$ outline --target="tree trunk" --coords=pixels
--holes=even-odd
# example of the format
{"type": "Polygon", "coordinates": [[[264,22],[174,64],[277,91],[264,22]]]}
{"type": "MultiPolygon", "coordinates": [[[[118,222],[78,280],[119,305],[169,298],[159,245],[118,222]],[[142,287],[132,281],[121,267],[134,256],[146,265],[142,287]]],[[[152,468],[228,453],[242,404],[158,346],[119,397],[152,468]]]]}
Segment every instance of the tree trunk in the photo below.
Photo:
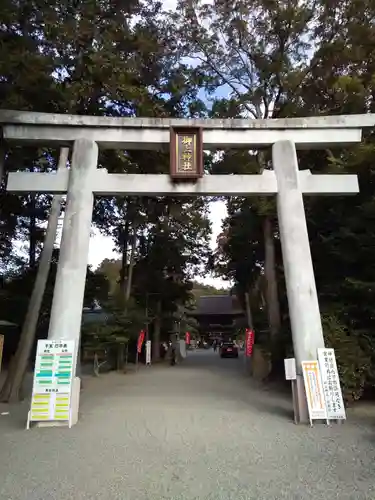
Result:
{"type": "Polygon", "coordinates": [[[246,309],[247,323],[249,328],[252,329],[253,329],[254,325],[253,326],[253,321],[251,309],[250,298],[249,292],[245,292],[245,301],[246,309]]]}
{"type": "MultiPolygon", "coordinates": [[[[18,347],[14,359],[11,364],[7,377],[0,393],[0,401],[7,402],[17,401],[20,399],[22,386],[35,336],[41,306],[48,277],[54,246],[58,224],[62,199],[62,195],[55,195],[53,199],[44,243],[39,262],[39,266],[37,275],[24,322],[18,347]]],[[[66,166],[69,150],[63,147],[60,152],[59,163],[59,170],[66,168],[66,166]]]]}
{"type": "Polygon", "coordinates": [[[121,343],[117,345],[117,359],[116,364],[118,373],[119,372],[124,372],[125,366],[125,344],[121,343]]]}
{"type": "Polygon", "coordinates": [[[152,361],[155,362],[159,361],[160,357],[160,343],[161,325],[162,307],[162,303],[160,299],[159,299],[157,303],[156,310],[156,316],[154,322],[153,342],[152,347],[152,361]]]}
{"type": "Polygon", "coordinates": [[[1,141],[0,144],[0,189],[1,187],[5,172],[5,148],[3,143],[1,141]]]}
{"type": "Polygon", "coordinates": [[[124,373],[126,373],[128,369],[128,354],[129,350],[128,348],[129,346],[127,341],[125,348],[125,358],[124,369],[124,373]]]}
{"type": "Polygon", "coordinates": [[[134,263],[135,265],[135,253],[137,238],[137,231],[135,226],[134,229],[131,245],[131,252],[130,257],[128,274],[127,279],[125,297],[125,304],[127,304],[130,298],[131,292],[132,282],[134,263]]]}
{"type": "Polygon", "coordinates": [[[125,225],[123,232],[122,258],[120,273],[120,289],[125,297],[126,287],[127,265],[128,264],[127,259],[128,248],[129,228],[129,222],[130,221],[126,220],[125,225]]]}
{"type": "Polygon", "coordinates": [[[120,288],[123,298],[126,294],[126,286],[127,264],[128,243],[129,235],[129,209],[130,203],[125,201],[126,211],[125,215],[126,219],[122,233],[122,261],[120,273],[120,288]]]}
{"type": "Polygon", "coordinates": [[[35,193],[30,196],[30,202],[29,207],[30,211],[29,232],[29,265],[30,269],[34,268],[36,264],[36,247],[37,243],[36,232],[37,227],[36,222],[36,217],[35,213],[36,207],[36,201],[37,199],[35,193]]]}
{"type": "Polygon", "coordinates": [[[270,218],[266,217],[264,221],[265,260],[266,293],[267,301],[268,322],[270,327],[271,341],[274,341],[279,332],[281,323],[280,314],[277,283],[275,255],[275,247],[272,223],[270,218]]]}
{"type": "MultiPolygon", "coordinates": [[[[134,227],[134,231],[132,240],[131,245],[131,253],[130,257],[128,274],[126,284],[124,299],[124,313],[126,316],[128,309],[128,303],[130,298],[131,292],[132,280],[134,263],[135,259],[135,251],[137,236],[136,227],[134,227]]],[[[126,368],[128,360],[128,342],[126,345],[126,361],[124,356],[125,350],[125,345],[121,344],[117,346],[117,370],[123,372],[126,368]]]]}

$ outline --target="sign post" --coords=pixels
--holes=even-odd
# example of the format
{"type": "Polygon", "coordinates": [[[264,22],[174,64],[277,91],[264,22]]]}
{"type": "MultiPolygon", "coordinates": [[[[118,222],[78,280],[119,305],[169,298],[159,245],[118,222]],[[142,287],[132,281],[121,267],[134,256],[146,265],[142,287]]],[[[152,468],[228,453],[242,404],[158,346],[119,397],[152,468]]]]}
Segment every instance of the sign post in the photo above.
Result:
{"type": "Polygon", "coordinates": [[[319,366],[318,360],[311,360],[309,361],[302,361],[302,369],[309,414],[310,426],[312,426],[312,420],[327,420],[327,424],[328,424],[326,408],[319,366]]]}
{"type": "Polygon", "coordinates": [[[28,414],[27,425],[28,430],[31,422],[68,422],[69,429],[78,417],[78,407],[72,400],[72,389],[74,380],[74,364],[75,342],[72,340],[38,340],[37,349],[32,394],[30,410],[28,414]]]}
{"type": "Polygon", "coordinates": [[[322,378],[322,382],[327,413],[327,421],[333,420],[340,422],[346,419],[346,414],[342,394],[337,366],[334,351],[334,349],[328,348],[320,348],[318,351],[318,360],[322,378]]]}
{"type": "Polygon", "coordinates": [[[297,398],[297,389],[296,382],[297,378],[296,367],[296,362],[295,358],[290,358],[288,359],[284,359],[285,376],[286,380],[291,380],[293,406],[294,416],[295,425],[299,422],[300,418],[298,409],[297,398]]]}

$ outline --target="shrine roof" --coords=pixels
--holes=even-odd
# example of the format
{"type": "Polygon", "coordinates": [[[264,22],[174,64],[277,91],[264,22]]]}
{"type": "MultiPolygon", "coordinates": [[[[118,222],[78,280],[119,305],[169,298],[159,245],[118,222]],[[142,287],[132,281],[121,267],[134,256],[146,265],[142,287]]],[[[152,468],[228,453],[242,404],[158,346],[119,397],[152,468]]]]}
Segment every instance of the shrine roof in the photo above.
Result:
{"type": "Polygon", "coordinates": [[[191,314],[195,316],[205,316],[228,315],[240,315],[244,313],[238,301],[237,297],[229,295],[210,295],[208,296],[202,296],[197,299],[197,305],[195,310],[191,314]]]}

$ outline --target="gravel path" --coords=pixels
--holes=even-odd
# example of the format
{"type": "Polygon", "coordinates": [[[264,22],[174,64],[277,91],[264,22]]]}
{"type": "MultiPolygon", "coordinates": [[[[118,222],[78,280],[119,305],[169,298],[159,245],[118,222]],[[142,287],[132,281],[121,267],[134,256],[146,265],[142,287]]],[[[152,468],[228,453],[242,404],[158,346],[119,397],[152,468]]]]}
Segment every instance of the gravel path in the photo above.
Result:
{"type": "Polygon", "coordinates": [[[204,500],[341,499],[375,499],[375,449],[374,428],[353,418],[341,426],[316,425],[313,429],[292,424],[290,400],[282,394],[276,395],[261,389],[243,375],[243,360],[222,360],[212,352],[192,353],[182,365],[146,368],[127,376],[111,374],[87,379],[81,401],[82,413],[79,424],[70,430],[62,428],[22,430],[25,420],[26,405],[11,408],[9,416],[0,416],[0,499],[23,500],[113,499],[126,500],[204,500]]]}

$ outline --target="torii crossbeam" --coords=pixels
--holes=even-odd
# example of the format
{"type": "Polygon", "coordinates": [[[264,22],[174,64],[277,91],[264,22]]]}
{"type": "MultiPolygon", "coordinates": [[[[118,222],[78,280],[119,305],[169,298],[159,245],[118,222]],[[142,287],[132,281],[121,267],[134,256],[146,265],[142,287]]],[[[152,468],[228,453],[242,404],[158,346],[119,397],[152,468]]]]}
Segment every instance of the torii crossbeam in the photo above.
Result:
{"type": "MultiPolygon", "coordinates": [[[[87,183],[87,188],[97,195],[145,196],[194,196],[253,196],[257,195],[266,196],[274,195],[278,192],[275,172],[267,170],[258,175],[207,175],[195,182],[179,184],[171,182],[170,176],[162,174],[110,174],[104,169],[97,169],[91,175],[87,183]]],[[[12,192],[33,192],[55,194],[66,194],[68,190],[69,178],[69,170],[65,170],[54,173],[41,173],[23,172],[9,173],[7,189],[12,192]]],[[[355,194],[359,192],[357,175],[314,175],[308,170],[303,170],[298,173],[299,188],[303,194],[314,195],[355,194]]]]}

